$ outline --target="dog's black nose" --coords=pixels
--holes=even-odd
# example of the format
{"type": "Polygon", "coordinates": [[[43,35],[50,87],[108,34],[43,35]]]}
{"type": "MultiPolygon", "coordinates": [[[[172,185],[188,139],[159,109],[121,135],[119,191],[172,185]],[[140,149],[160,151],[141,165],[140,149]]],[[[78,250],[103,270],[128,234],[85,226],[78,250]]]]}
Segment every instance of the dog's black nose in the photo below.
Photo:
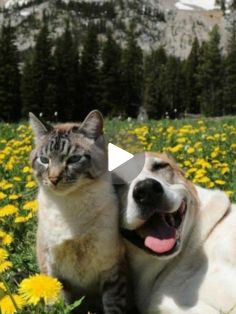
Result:
{"type": "Polygon", "coordinates": [[[158,200],[162,195],[164,191],[162,186],[161,183],[153,179],[149,178],[138,182],[135,186],[133,192],[133,197],[137,204],[144,206],[153,207],[155,206],[158,200]]]}

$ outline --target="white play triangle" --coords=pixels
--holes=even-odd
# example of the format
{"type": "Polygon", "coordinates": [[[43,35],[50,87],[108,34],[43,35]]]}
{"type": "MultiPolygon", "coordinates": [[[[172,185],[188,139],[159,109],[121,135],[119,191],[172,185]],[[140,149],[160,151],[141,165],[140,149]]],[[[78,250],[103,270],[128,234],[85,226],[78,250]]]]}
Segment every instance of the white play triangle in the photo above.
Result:
{"type": "Polygon", "coordinates": [[[130,153],[126,151],[111,143],[109,143],[108,146],[108,170],[111,171],[115,169],[132,158],[133,158],[133,155],[130,153]]]}

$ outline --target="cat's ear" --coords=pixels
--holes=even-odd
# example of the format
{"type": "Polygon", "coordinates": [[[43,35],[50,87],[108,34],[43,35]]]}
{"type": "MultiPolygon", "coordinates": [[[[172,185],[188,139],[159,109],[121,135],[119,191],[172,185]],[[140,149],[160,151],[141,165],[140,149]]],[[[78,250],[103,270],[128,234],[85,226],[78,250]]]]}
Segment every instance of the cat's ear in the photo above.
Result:
{"type": "Polygon", "coordinates": [[[91,138],[95,140],[101,135],[103,134],[103,117],[99,110],[94,110],[90,112],[82,123],[79,130],[87,136],[85,137],[91,138]]]}
{"type": "Polygon", "coordinates": [[[37,118],[34,114],[30,112],[29,115],[29,120],[35,137],[36,141],[43,136],[47,135],[52,129],[52,127],[46,123],[43,122],[37,118]]]}

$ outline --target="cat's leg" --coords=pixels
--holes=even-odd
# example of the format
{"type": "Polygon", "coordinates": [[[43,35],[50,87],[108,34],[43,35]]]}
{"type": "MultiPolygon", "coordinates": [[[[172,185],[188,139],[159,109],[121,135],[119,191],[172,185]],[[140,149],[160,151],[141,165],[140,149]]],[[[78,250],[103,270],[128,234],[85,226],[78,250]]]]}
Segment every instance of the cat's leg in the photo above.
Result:
{"type": "Polygon", "coordinates": [[[102,301],[104,314],[122,314],[127,313],[127,299],[128,287],[127,270],[127,266],[125,262],[122,262],[107,271],[103,273],[102,296],[102,301]]]}

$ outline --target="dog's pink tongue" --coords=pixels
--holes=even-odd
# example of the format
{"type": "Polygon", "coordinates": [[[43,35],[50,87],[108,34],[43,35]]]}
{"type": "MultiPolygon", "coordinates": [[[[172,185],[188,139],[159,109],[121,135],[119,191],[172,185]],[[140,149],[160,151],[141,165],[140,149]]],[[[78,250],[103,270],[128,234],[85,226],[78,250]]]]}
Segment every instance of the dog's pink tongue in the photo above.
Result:
{"type": "Polygon", "coordinates": [[[175,246],[176,240],[176,230],[175,228],[170,226],[166,223],[164,218],[163,215],[158,215],[157,219],[155,219],[150,223],[142,228],[142,232],[145,237],[145,241],[144,242],[145,246],[156,253],[164,253],[169,251],[175,246]]]}

